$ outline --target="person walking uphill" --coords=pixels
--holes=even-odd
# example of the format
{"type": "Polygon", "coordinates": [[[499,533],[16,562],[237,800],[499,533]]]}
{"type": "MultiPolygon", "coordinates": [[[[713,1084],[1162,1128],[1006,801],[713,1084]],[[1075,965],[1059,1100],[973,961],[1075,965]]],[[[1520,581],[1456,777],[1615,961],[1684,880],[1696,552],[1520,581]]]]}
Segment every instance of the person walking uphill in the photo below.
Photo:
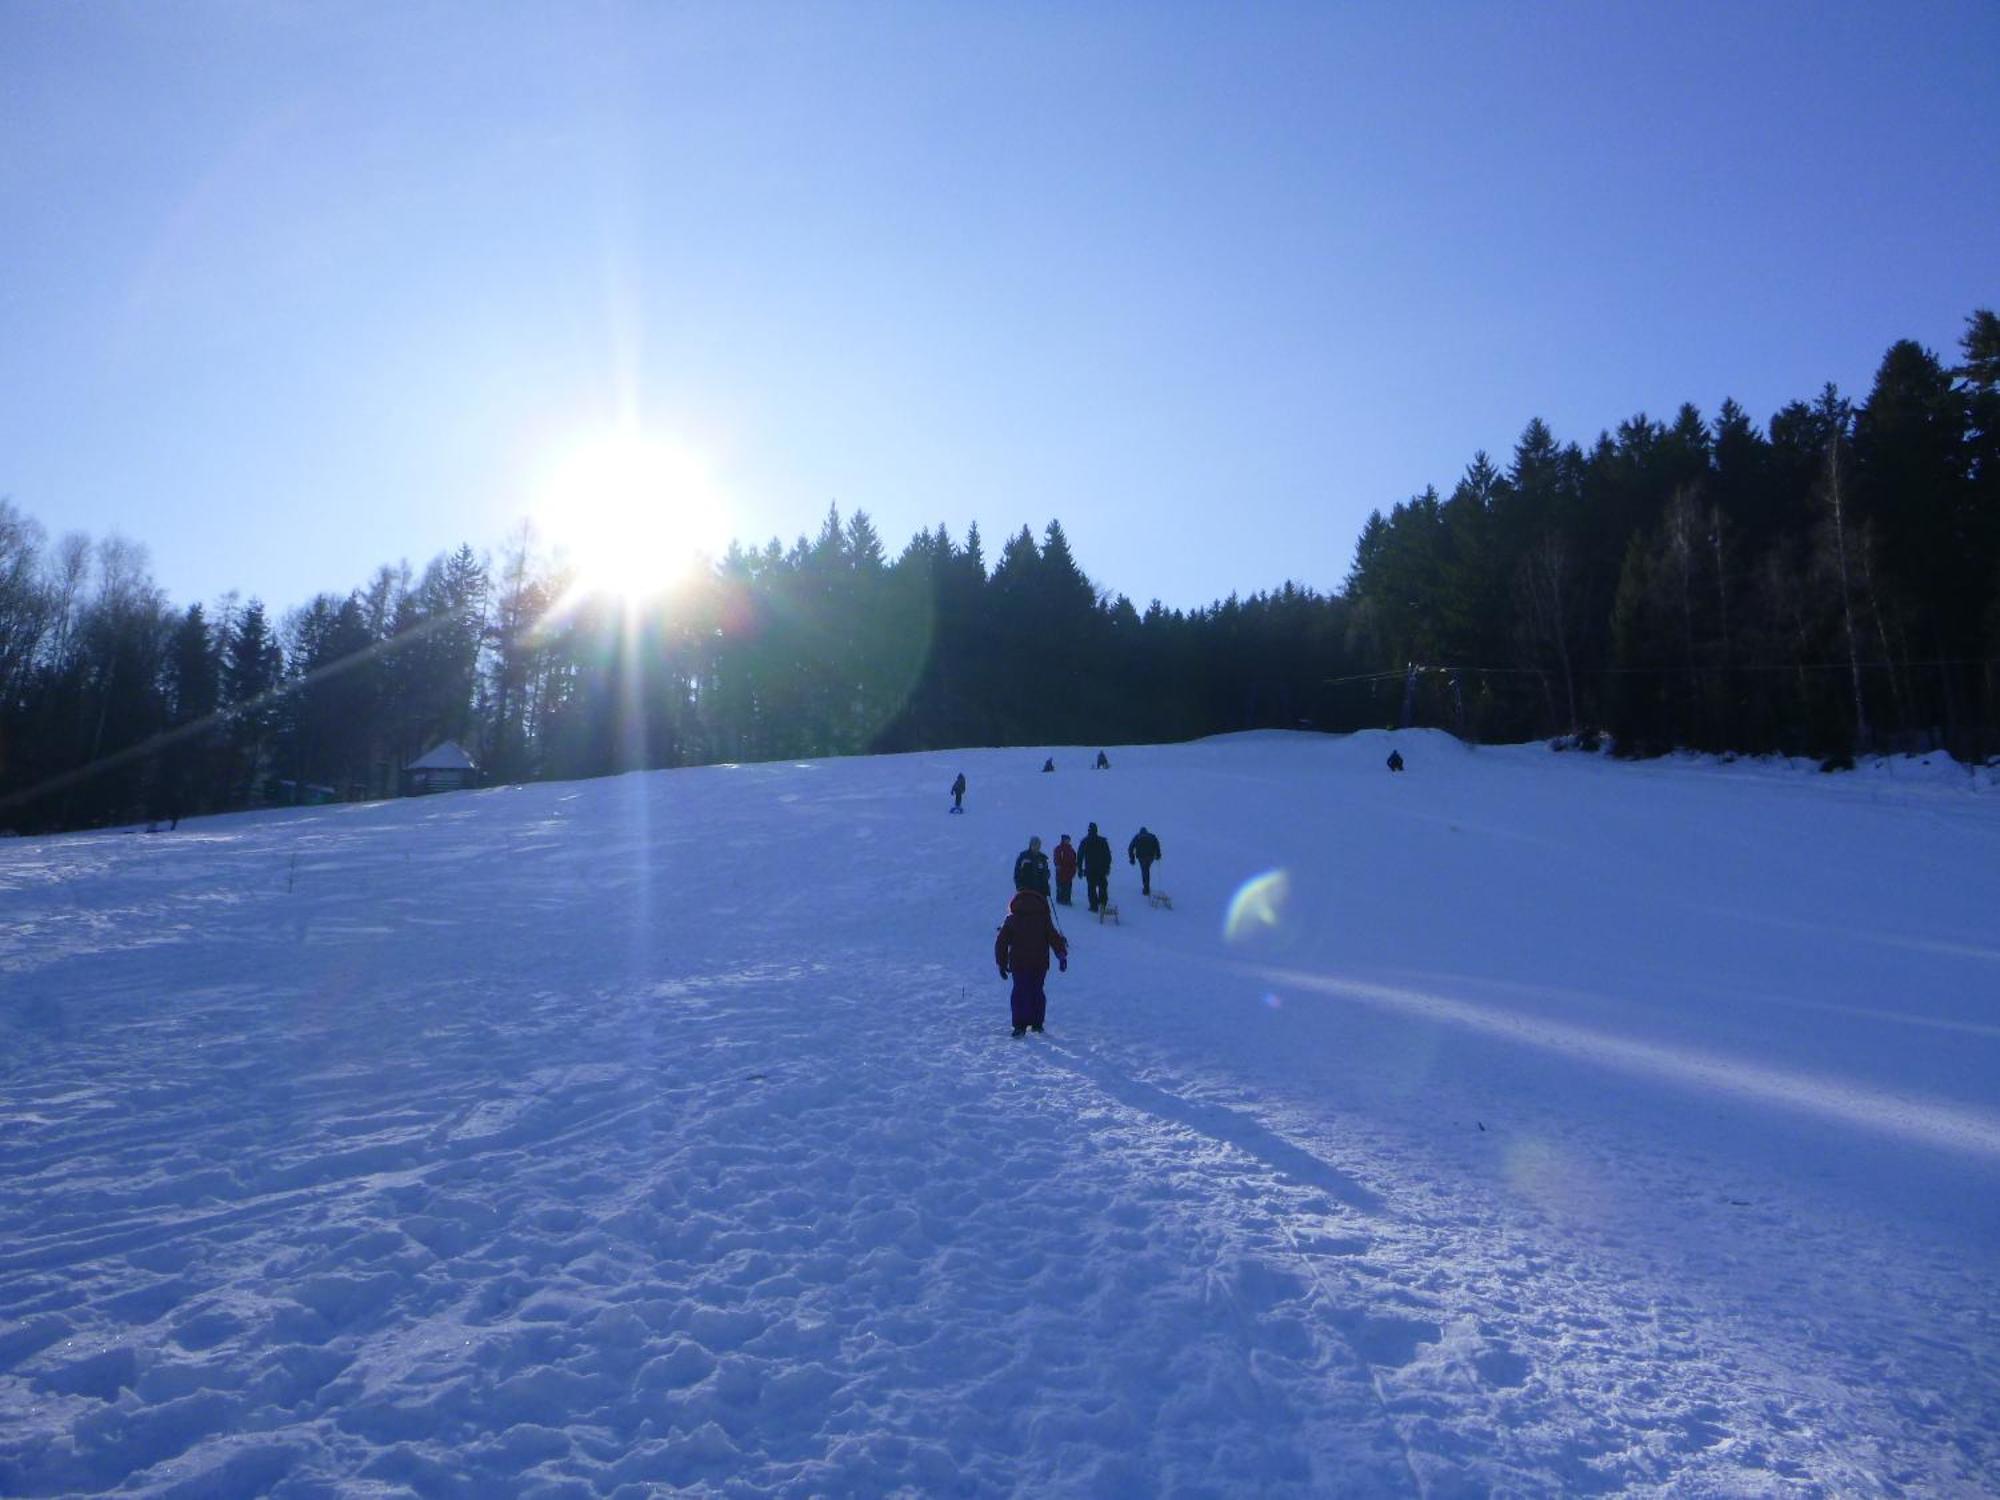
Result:
{"type": "Polygon", "coordinates": [[[1067,905],[1072,904],[1072,887],[1078,867],[1078,852],[1071,843],[1069,834],[1063,833],[1052,857],[1056,884],[1056,903],[1067,905]]]}
{"type": "Polygon", "coordinates": [[[1142,873],[1142,894],[1150,895],[1150,870],[1153,864],[1162,857],[1158,838],[1143,825],[1128,846],[1128,863],[1137,863],[1142,873]]]}
{"type": "Polygon", "coordinates": [[[953,797],[953,803],[952,812],[962,814],[963,810],[963,799],[966,789],[966,778],[961,771],[956,776],[950,790],[953,797]]]}
{"type": "Polygon", "coordinates": [[[1045,982],[1052,953],[1060,970],[1067,970],[1067,942],[1055,925],[1047,896],[1031,889],[1017,890],[996,936],[994,955],[1001,979],[1013,981],[1010,999],[1013,1037],[1019,1038],[1029,1030],[1043,1032],[1047,1005],[1045,982]]]}
{"type": "Polygon", "coordinates": [[[1048,856],[1042,852],[1041,838],[1037,835],[1030,837],[1027,847],[1016,858],[1013,870],[1013,882],[1016,892],[1027,891],[1039,894],[1046,903],[1050,895],[1050,866],[1048,856]]]}
{"type": "Polygon", "coordinates": [[[1112,852],[1108,841],[1099,833],[1097,824],[1091,821],[1086,835],[1077,848],[1081,867],[1085,880],[1089,910],[1095,914],[1108,902],[1108,877],[1112,864],[1112,852]]]}

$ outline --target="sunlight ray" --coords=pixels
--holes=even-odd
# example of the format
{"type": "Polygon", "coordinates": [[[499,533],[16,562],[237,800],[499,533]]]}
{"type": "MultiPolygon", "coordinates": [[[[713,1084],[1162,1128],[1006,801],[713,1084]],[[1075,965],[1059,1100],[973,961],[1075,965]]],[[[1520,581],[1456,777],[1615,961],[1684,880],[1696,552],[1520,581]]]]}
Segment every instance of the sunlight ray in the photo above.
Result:
{"type": "Polygon", "coordinates": [[[1991,1114],[1870,1087],[1845,1079],[1776,1068],[1693,1048],[1616,1036],[1589,1027],[1502,1011],[1419,989],[1340,978],[1301,970],[1235,964],[1262,983],[1316,991],[1467,1028],[1607,1066],[1766,1103],[1787,1106],[1925,1145],[2000,1158],[2000,1119],[1991,1114]]]}

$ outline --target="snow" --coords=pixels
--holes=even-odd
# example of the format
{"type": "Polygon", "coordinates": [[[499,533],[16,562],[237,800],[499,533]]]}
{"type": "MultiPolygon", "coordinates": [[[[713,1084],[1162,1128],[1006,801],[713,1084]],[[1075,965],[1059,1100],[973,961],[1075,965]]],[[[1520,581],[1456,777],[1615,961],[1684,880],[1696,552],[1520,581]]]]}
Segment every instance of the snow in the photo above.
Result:
{"type": "Polygon", "coordinates": [[[1970,1494],[2000,1492],[2000,920],[2000,791],[1990,773],[1898,760],[1831,777],[1788,763],[1684,759],[1644,764],[1407,734],[1237,736],[1180,747],[1113,747],[1111,772],[1084,769],[1096,747],[991,751],[692,770],[182,823],[177,833],[7,840],[0,862],[0,1493],[192,1495],[717,1495],[1970,1494]],[[1119,852],[1142,820],[1161,834],[1171,911],[1148,907],[1122,859],[1112,875],[1121,925],[1064,912],[1074,962],[1051,980],[1049,1034],[1014,1041],[990,949],[1015,851],[1096,819],[1119,852]],[[956,770],[968,774],[967,816],[945,816],[956,770]]]}

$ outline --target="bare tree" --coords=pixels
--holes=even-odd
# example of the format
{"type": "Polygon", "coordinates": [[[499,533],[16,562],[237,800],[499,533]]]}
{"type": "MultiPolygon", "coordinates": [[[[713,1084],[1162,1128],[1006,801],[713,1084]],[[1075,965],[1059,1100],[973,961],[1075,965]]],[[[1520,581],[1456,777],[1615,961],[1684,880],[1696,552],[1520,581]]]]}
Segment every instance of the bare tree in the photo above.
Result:
{"type": "Polygon", "coordinates": [[[50,626],[51,600],[40,574],[43,533],[38,523],[23,514],[8,500],[0,497],[0,708],[11,701],[50,626]]]}
{"type": "Polygon", "coordinates": [[[83,590],[89,576],[92,547],[89,537],[82,532],[70,532],[61,537],[52,560],[48,584],[51,628],[53,632],[49,655],[58,667],[68,663],[72,649],[78,617],[84,601],[83,590]]]}

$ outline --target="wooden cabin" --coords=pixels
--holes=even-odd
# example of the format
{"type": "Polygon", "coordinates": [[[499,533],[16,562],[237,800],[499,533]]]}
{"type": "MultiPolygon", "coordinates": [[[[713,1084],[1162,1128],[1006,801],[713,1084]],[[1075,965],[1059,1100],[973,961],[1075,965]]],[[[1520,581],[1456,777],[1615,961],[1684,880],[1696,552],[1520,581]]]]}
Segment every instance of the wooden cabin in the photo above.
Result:
{"type": "Polygon", "coordinates": [[[404,767],[402,773],[403,795],[417,795],[468,788],[477,784],[477,767],[468,752],[455,741],[444,741],[404,767]]]}

